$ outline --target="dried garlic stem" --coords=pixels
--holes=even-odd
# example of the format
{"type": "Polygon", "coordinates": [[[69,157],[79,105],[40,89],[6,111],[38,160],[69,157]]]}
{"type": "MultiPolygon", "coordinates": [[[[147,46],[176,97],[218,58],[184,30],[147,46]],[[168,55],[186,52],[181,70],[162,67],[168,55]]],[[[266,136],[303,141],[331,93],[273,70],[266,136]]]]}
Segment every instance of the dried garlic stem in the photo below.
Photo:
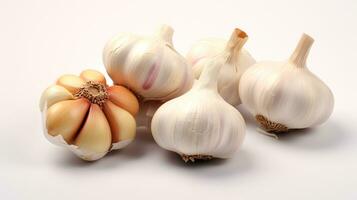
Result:
{"type": "Polygon", "coordinates": [[[314,41],[313,38],[306,34],[303,34],[299,42],[290,58],[290,61],[296,64],[297,67],[305,67],[306,65],[306,61],[311,47],[314,41]]]}

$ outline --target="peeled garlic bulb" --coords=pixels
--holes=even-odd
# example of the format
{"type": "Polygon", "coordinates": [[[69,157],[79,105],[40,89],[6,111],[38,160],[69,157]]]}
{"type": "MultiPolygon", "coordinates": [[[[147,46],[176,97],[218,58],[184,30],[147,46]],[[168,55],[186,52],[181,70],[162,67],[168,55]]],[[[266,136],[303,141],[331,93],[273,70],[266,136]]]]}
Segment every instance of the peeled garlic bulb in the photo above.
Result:
{"type": "Polygon", "coordinates": [[[206,64],[201,76],[193,88],[183,95],[167,102],[158,108],[153,117],[151,125],[152,134],[155,140],[162,148],[176,152],[181,155],[186,162],[190,160],[193,161],[196,159],[225,158],[231,157],[241,145],[245,135],[245,123],[240,113],[220,96],[217,90],[217,76],[221,66],[222,60],[227,59],[228,56],[220,56],[206,64]]]}
{"type": "Polygon", "coordinates": [[[322,123],[328,119],[332,112],[334,103],[333,95],[329,88],[317,77],[306,68],[306,61],[310,48],[313,44],[313,40],[310,36],[303,34],[295,50],[291,56],[287,61],[280,62],[268,61],[259,62],[247,70],[241,78],[239,91],[243,103],[256,118],[263,128],[269,132],[284,132],[290,129],[301,129],[317,125],[322,123]]]}
{"type": "Polygon", "coordinates": [[[204,66],[213,59],[216,59],[217,55],[221,56],[230,55],[228,60],[221,59],[220,65],[222,65],[219,75],[218,80],[218,91],[221,96],[229,103],[235,106],[241,103],[238,90],[239,86],[239,81],[241,76],[247,68],[255,63],[255,61],[252,57],[247,51],[242,48],[248,38],[246,33],[239,29],[235,29],[232,34],[228,41],[216,39],[208,39],[202,40],[198,42],[192,47],[187,56],[187,60],[193,69],[195,78],[199,78],[204,66]]]}
{"type": "Polygon", "coordinates": [[[59,145],[67,147],[82,159],[91,161],[99,159],[105,155],[111,150],[119,149],[125,147],[135,138],[136,124],[134,117],[138,111],[139,107],[138,101],[134,95],[129,90],[122,86],[107,86],[105,78],[100,72],[93,70],[85,70],[79,76],[71,75],[63,75],[57,80],[56,85],[52,85],[43,92],[40,102],[40,108],[43,113],[46,137],[52,142],[59,145]]]}
{"type": "Polygon", "coordinates": [[[104,64],[109,75],[116,84],[125,85],[141,96],[146,100],[167,100],[173,98],[182,94],[191,88],[193,80],[192,71],[188,66],[186,60],[174,48],[172,42],[173,29],[170,26],[162,25],[154,36],[144,37],[126,33],[120,34],[109,41],[106,45],[103,52],[103,58],[104,64]]]}

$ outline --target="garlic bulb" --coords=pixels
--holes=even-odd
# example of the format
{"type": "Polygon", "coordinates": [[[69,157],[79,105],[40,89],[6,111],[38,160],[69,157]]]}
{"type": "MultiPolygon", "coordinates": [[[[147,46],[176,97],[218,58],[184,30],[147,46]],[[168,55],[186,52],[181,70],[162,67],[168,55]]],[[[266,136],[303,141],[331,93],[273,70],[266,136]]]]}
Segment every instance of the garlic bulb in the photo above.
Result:
{"type": "Polygon", "coordinates": [[[122,86],[107,86],[105,78],[101,73],[94,70],[85,70],[79,76],[71,75],[63,75],[57,80],[56,84],[49,87],[43,92],[40,102],[40,108],[43,114],[45,135],[52,143],[67,147],[80,157],[85,160],[91,161],[96,160],[106,155],[108,151],[122,148],[129,144],[135,137],[136,125],[134,117],[138,110],[138,101],[134,95],[129,90],[122,86]]]}
{"type": "Polygon", "coordinates": [[[155,140],[162,148],[176,152],[181,155],[184,161],[194,161],[195,159],[226,158],[231,157],[241,144],[245,135],[245,123],[240,113],[220,96],[217,90],[217,76],[221,66],[222,60],[228,59],[228,56],[220,56],[208,63],[204,69],[200,78],[194,85],[193,88],[183,95],[167,102],[158,108],[153,117],[151,125],[152,134],[155,140]]]}
{"type": "Polygon", "coordinates": [[[235,29],[232,34],[228,41],[216,39],[208,39],[202,40],[198,42],[192,47],[187,56],[187,59],[190,65],[192,66],[195,78],[199,78],[200,75],[204,66],[218,55],[223,56],[227,53],[229,54],[229,59],[227,60],[222,59],[220,65],[222,65],[219,75],[218,80],[218,91],[221,96],[229,103],[235,106],[241,103],[238,90],[239,86],[239,81],[241,76],[247,68],[255,63],[255,61],[251,55],[247,51],[242,48],[248,38],[246,33],[239,29],[235,29]]]}
{"type": "Polygon", "coordinates": [[[301,129],[317,125],[322,123],[328,119],[332,112],[334,103],[333,95],[329,88],[317,77],[306,68],[306,61],[310,48],[313,44],[313,40],[310,36],[303,34],[295,50],[291,56],[287,61],[281,62],[268,61],[260,62],[251,67],[245,72],[241,78],[239,91],[243,103],[254,116],[264,129],[269,132],[284,132],[290,129],[301,129]]]}
{"type": "Polygon", "coordinates": [[[162,25],[154,36],[144,37],[126,33],[120,34],[109,41],[104,48],[103,55],[104,64],[109,75],[116,84],[125,85],[141,96],[146,100],[167,100],[173,98],[182,94],[191,88],[193,80],[192,70],[188,66],[185,58],[178,53],[174,48],[172,42],[173,29],[170,26],[162,25]]]}

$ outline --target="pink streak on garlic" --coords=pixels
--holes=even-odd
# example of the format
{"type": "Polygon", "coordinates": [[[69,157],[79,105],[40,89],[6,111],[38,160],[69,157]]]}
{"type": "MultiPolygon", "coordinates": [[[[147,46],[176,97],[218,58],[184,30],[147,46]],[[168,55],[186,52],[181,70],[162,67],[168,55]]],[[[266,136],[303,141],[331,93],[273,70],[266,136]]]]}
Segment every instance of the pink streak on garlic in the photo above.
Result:
{"type": "Polygon", "coordinates": [[[157,77],[159,70],[159,66],[160,66],[156,61],[150,68],[148,73],[146,77],[147,77],[143,85],[142,86],[144,90],[147,90],[151,88],[157,77]]]}

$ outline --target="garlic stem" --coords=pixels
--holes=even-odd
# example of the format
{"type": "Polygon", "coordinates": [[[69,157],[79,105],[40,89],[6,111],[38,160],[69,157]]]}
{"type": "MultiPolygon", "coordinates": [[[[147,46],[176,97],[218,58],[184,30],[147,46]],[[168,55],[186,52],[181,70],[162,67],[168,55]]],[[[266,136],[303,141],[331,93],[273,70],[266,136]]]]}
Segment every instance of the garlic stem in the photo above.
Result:
{"type": "Polygon", "coordinates": [[[223,62],[228,62],[233,59],[234,60],[238,58],[239,54],[239,52],[247,40],[248,38],[247,34],[243,31],[237,28],[236,28],[232,34],[228,42],[227,43],[225,51],[215,57],[210,61],[206,64],[198,81],[198,87],[203,87],[212,89],[216,91],[217,91],[217,86],[218,76],[221,66],[220,59],[224,59],[225,61],[223,62]]]}
{"type": "Polygon", "coordinates": [[[233,60],[234,61],[239,57],[239,53],[242,48],[248,39],[248,35],[243,31],[237,28],[233,31],[233,32],[230,38],[227,43],[225,51],[228,53],[229,53],[229,60],[233,60]]]}
{"type": "Polygon", "coordinates": [[[217,87],[218,79],[218,75],[221,68],[221,66],[220,62],[217,62],[220,57],[220,55],[218,55],[212,60],[208,62],[204,68],[200,77],[197,83],[196,87],[201,88],[207,88],[211,89],[215,91],[218,91],[217,87]]]}
{"type": "Polygon", "coordinates": [[[155,36],[156,36],[162,39],[166,42],[170,44],[172,46],[173,46],[172,39],[174,31],[173,28],[167,25],[161,25],[157,30],[155,36]]]}
{"type": "Polygon", "coordinates": [[[289,60],[293,63],[298,67],[305,67],[306,65],[306,61],[311,47],[314,41],[314,39],[308,35],[304,33],[301,37],[301,38],[289,60]]]}

